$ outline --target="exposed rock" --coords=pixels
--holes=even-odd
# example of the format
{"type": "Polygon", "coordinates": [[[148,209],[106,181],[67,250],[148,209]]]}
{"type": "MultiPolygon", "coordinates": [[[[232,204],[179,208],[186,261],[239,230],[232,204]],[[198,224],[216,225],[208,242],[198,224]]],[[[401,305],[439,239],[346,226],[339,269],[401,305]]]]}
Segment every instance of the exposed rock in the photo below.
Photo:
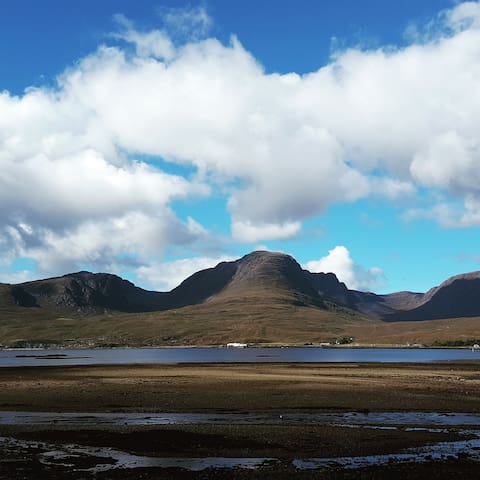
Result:
{"type": "Polygon", "coordinates": [[[30,308],[28,307],[34,307],[38,306],[36,299],[22,288],[21,286],[13,286],[11,289],[11,293],[14,303],[18,306],[30,308]]]}

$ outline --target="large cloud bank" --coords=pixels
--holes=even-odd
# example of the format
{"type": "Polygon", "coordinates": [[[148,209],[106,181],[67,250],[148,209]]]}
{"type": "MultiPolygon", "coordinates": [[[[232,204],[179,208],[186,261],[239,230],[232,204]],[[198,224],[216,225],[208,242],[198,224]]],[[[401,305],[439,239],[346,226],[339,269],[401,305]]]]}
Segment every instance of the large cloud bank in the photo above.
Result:
{"type": "Polygon", "coordinates": [[[5,91],[0,94],[0,243],[5,264],[20,256],[34,258],[41,272],[54,273],[82,264],[146,266],[147,258],[160,258],[165,246],[201,242],[210,234],[193,219],[179,221],[170,205],[173,200],[208,194],[215,190],[226,192],[233,239],[244,243],[295,236],[301,228],[302,219],[321,213],[328,205],[373,196],[395,201],[406,196],[415,198],[419,189],[435,204],[406,211],[407,218],[430,217],[449,227],[480,225],[480,126],[480,3],[467,2],[440,14],[429,27],[427,36],[419,33],[408,47],[362,51],[354,48],[336,53],[329,64],[307,75],[266,73],[252,53],[245,50],[235,36],[228,45],[204,36],[210,20],[201,9],[166,20],[185,36],[186,25],[193,32],[190,40],[181,42],[167,29],[144,32],[123,17],[118,17],[118,30],[105,45],[60,75],[56,87],[31,89],[17,97],[5,91]],[[145,162],[146,156],[161,157],[165,161],[194,168],[195,174],[189,177],[165,173],[157,164],[145,162]]]}

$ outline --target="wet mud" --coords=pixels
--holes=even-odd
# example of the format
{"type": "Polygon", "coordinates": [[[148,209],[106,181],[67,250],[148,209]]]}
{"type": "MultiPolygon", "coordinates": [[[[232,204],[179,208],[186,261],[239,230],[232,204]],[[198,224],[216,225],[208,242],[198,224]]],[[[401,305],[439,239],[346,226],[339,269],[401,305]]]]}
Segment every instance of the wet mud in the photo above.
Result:
{"type": "Polygon", "coordinates": [[[84,367],[7,368],[0,371],[0,480],[32,479],[101,480],[146,479],[261,480],[306,479],[436,479],[477,478],[480,461],[480,371],[478,363],[431,365],[247,365],[84,367]]]}
{"type": "MultiPolygon", "coordinates": [[[[237,415],[236,423],[232,415],[211,415],[212,424],[206,415],[183,415],[173,421],[171,415],[133,416],[136,423],[124,426],[110,424],[87,430],[86,425],[63,423],[45,431],[46,421],[53,418],[43,416],[44,424],[24,423],[3,425],[4,435],[0,437],[0,473],[15,469],[15,477],[0,476],[0,478],[29,478],[28,469],[34,468],[47,478],[117,478],[122,478],[126,471],[134,472],[136,478],[154,478],[162,472],[177,476],[170,478],[197,478],[221,478],[229,472],[236,478],[255,478],[259,474],[272,475],[275,471],[278,478],[309,478],[308,474],[325,475],[347,475],[348,471],[356,472],[358,479],[368,471],[391,469],[400,472],[413,466],[448,464],[467,471],[480,461],[480,427],[478,415],[425,413],[350,413],[299,415],[275,420],[257,415],[237,415]],[[154,426],[147,422],[151,417],[170,422],[154,426]],[[339,446],[347,437],[351,443],[342,450],[339,446]],[[266,442],[268,436],[276,440],[266,442]],[[264,424],[255,423],[263,418],[264,424]]],[[[77,416],[76,421],[94,418],[77,416]]],[[[35,418],[35,414],[29,413],[29,419],[35,418]]],[[[62,418],[74,417],[70,413],[62,418]]]]}

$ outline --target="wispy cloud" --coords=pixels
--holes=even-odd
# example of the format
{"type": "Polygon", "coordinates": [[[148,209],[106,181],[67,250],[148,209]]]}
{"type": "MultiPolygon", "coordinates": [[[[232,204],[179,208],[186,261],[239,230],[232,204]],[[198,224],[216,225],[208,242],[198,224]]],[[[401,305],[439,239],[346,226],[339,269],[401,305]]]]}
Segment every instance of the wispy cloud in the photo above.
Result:
{"type": "Polygon", "coordinates": [[[164,24],[164,28],[170,36],[178,40],[187,42],[196,41],[206,37],[210,31],[213,25],[213,18],[209,15],[206,6],[201,5],[199,6],[172,7],[162,6],[157,8],[156,13],[164,24]]]}

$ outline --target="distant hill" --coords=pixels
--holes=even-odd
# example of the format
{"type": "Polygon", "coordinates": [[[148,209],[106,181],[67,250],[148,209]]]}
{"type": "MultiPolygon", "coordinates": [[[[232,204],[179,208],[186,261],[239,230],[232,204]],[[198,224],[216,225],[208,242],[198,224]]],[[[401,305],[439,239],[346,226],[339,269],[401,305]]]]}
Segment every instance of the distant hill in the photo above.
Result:
{"type": "Polygon", "coordinates": [[[9,287],[12,303],[20,307],[32,308],[57,307],[74,310],[86,314],[90,314],[106,310],[129,312],[139,312],[160,310],[166,308],[166,293],[146,291],[115,275],[103,273],[95,274],[83,271],[76,273],[69,274],[59,277],[13,285],[9,287]]]}
{"type": "MultiPolygon", "coordinates": [[[[452,277],[426,293],[399,292],[386,295],[350,290],[332,273],[312,273],[302,269],[293,257],[280,253],[257,251],[231,262],[223,262],[214,267],[194,273],[170,292],[147,291],[115,275],[104,273],[77,272],[59,277],[12,285],[0,283],[0,345],[7,339],[22,339],[42,331],[43,338],[51,339],[53,333],[59,338],[93,338],[113,338],[110,329],[118,329],[126,339],[134,330],[138,338],[137,343],[146,343],[141,338],[150,338],[168,343],[204,341],[243,340],[259,342],[279,341],[286,335],[301,341],[313,339],[317,341],[339,337],[356,329],[363,333],[363,326],[372,322],[380,328],[381,324],[467,317],[480,317],[480,271],[452,277]],[[88,331],[79,330],[80,326],[90,325],[89,317],[102,318],[104,323],[89,327],[88,331]],[[77,319],[67,327],[66,319],[77,319]],[[163,336],[158,333],[159,328],[165,328],[163,336]]],[[[396,336],[400,338],[401,334],[398,326],[396,336]]]]}
{"type": "Polygon", "coordinates": [[[397,311],[382,317],[385,321],[414,321],[423,320],[444,319],[460,317],[475,317],[480,315],[480,272],[476,271],[451,277],[438,286],[431,289],[425,294],[417,295],[413,301],[402,308],[397,308],[397,311]]]}

